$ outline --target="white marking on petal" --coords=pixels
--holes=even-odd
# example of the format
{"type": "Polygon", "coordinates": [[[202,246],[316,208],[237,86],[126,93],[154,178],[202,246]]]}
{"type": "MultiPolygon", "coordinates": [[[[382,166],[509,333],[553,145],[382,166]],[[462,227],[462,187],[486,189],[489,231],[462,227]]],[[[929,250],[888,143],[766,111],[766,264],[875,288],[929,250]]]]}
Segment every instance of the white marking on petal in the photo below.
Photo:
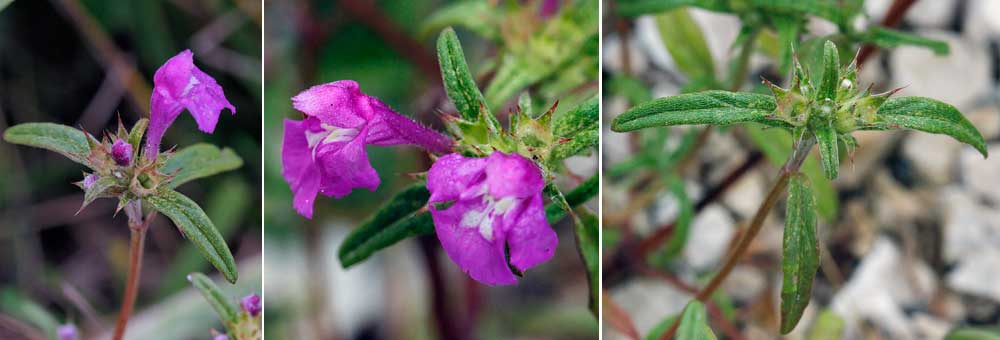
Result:
{"type": "Polygon", "coordinates": [[[196,85],[200,84],[200,81],[193,75],[189,78],[189,82],[188,82],[180,95],[180,97],[185,97],[196,85]]]}
{"type": "Polygon", "coordinates": [[[321,131],[307,131],[305,132],[308,145],[312,150],[312,158],[315,159],[318,146],[336,142],[340,142],[349,141],[355,138],[359,134],[359,130],[354,128],[343,128],[330,125],[325,123],[321,123],[321,131]]]}
{"type": "Polygon", "coordinates": [[[465,212],[460,223],[461,227],[472,228],[476,228],[482,237],[489,241],[493,241],[494,237],[493,230],[494,221],[497,216],[501,216],[512,210],[516,206],[517,200],[512,197],[503,198],[497,201],[487,194],[482,194],[482,200],[485,206],[482,210],[470,210],[465,212]]]}

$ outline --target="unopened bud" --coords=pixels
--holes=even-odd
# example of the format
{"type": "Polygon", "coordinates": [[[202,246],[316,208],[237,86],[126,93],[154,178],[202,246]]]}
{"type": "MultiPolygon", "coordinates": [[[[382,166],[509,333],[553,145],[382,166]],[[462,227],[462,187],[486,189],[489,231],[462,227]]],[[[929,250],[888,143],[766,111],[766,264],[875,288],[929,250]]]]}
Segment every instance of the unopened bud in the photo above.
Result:
{"type": "Polygon", "coordinates": [[[117,139],[114,143],[112,147],[112,157],[116,163],[120,166],[126,166],[130,165],[133,152],[132,145],[128,143],[121,139],[117,139]]]}

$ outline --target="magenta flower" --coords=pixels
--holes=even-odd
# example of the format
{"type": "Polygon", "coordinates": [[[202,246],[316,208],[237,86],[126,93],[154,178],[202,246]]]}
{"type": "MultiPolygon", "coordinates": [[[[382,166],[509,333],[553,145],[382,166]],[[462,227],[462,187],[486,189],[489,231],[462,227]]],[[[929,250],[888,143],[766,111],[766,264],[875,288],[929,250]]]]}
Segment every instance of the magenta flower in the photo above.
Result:
{"type": "Polygon", "coordinates": [[[314,200],[318,193],[337,198],[347,195],[355,188],[365,188],[374,191],[380,183],[380,179],[368,160],[365,145],[387,146],[391,145],[412,144],[434,152],[449,152],[453,142],[447,137],[391,110],[388,106],[378,99],[361,92],[357,83],[348,79],[312,87],[292,98],[294,108],[306,114],[306,119],[299,121],[286,119],[282,152],[282,174],[289,184],[294,195],[294,209],[305,217],[312,218],[314,200]]]}
{"type": "Polygon", "coordinates": [[[556,14],[561,6],[559,0],[541,0],[541,3],[539,7],[539,16],[543,18],[548,18],[556,14]]]}
{"type": "Polygon", "coordinates": [[[240,301],[242,309],[247,312],[250,316],[255,317],[259,315],[262,309],[261,302],[261,298],[256,294],[250,294],[250,295],[243,297],[240,301]]]}
{"type": "Polygon", "coordinates": [[[100,178],[100,176],[94,173],[93,173],[86,175],[83,181],[82,180],[82,185],[84,189],[88,189],[94,185],[100,178]]]}
{"type": "Polygon", "coordinates": [[[120,166],[128,166],[131,162],[132,153],[133,153],[132,145],[125,141],[121,139],[116,139],[112,146],[112,157],[116,164],[120,166]]]}
{"type": "Polygon", "coordinates": [[[200,130],[207,133],[213,132],[223,109],[228,109],[235,116],[235,108],[225,97],[222,89],[213,78],[196,67],[193,62],[193,53],[189,50],[185,50],[165,62],[156,72],[154,76],[154,87],[150,103],[150,120],[147,134],[146,151],[147,158],[155,159],[159,151],[159,146],[164,133],[185,108],[194,116],[200,130]]]}
{"type": "Polygon", "coordinates": [[[230,338],[225,334],[219,334],[214,337],[213,340],[230,340],[230,338]]]}
{"type": "Polygon", "coordinates": [[[506,285],[518,282],[510,266],[522,271],[551,259],[559,240],[547,221],[541,192],[545,184],[540,169],[531,161],[517,154],[508,155],[498,151],[485,158],[466,158],[456,153],[441,157],[432,166],[428,174],[427,187],[431,194],[429,204],[437,235],[448,256],[465,272],[477,281],[491,285],[506,285]],[[509,250],[509,266],[507,258],[509,250]]]}

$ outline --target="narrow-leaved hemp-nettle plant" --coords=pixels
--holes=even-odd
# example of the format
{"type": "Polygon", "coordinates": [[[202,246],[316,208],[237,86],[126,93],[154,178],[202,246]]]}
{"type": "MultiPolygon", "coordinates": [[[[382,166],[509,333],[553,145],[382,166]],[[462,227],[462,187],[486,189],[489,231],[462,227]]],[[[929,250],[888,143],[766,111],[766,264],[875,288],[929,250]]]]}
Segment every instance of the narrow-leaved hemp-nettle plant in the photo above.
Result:
{"type": "MultiPolygon", "coordinates": [[[[362,92],[357,82],[346,80],[315,86],[292,98],[293,107],[305,114],[304,121],[286,120],[282,152],[283,174],[294,195],[293,207],[303,216],[311,219],[317,194],[341,198],[356,188],[376,189],[380,183],[378,172],[370,165],[363,146],[415,145],[433,154],[433,164],[427,172],[415,175],[422,181],[402,190],[351,233],[338,250],[340,261],[345,268],[364,261],[374,253],[408,237],[435,233],[449,258],[473,279],[488,285],[511,285],[528,269],[545,262],[554,256],[559,240],[551,225],[569,215],[574,218],[579,251],[591,281],[591,310],[597,311],[597,217],[586,209],[572,209],[597,195],[597,175],[565,194],[554,184],[555,176],[564,170],[563,159],[596,149],[599,131],[596,87],[577,89],[569,110],[558,110],[555,100],[537,115],[530,94],[523,92],[506,128],[491,111],[531,84],[543,83],[566,65],[591,63],[597,59],[585,53],[559,54],[565,60],[549,65],[506,63],[522,60],[516,55],[507,55],[483,96],[470,70],[456,33],[449,27],[441,32],[436,44],[444,89],[458,113],[441,115],[450,137],[400,115],[378,99],[362,92]]],[[[560,49],[560,35],[580,44],[596,36],[596,24],[581,30],[581,18],[596,18],[597,1],[586,0],[560,6],[548,1],[536,8],[515,3],[508,8],[537,18],[538,31],[526,32],[530,42],[510,42],[523,49],[534,43],[538,53],[560,49]]],[[[589,78],[572,78],[573,85],[596,80],[596,72],[589,78]]],[[[488,31],[500,40],[507,41],[499,31],[488,31]]],[[[472,6],[488,6],[485,0],[472,6]]],[[[548,84],[567,84],[556,80],[548,84]]]]}
{"type": "Polygon", "coordinates": [[[194,65],[192,52],[186,50],[166,61],[156,72],[150,103],[150,117],[141,119],[128,131],[119,120],[117,131],[108,132],[100,139],[89,133],[68,126],[51,123],[25,123],[8,128],[3,134],[7,142],[52,150],[90,169],[78,184],[85,192],[81,210],[98,198],[118,198],[116,213],[124,210],[131,233],[129,272],[123,301],[114,337],[119,340],[123,335],[136,295],[143,254],[144,239],[150,222],[158,211],[173,221],[184,237],[191,241],[206,259],[230,282],[238,280],[235,261],[224,239],[212,222],[197,203],[175,190],[180,185],[196,179],[235,169],[242,165],[242,160],[231,149],[221,149],[209,144],[197,144],[177,150],[159,151],[164,132],[185,108],[194,116],[201,131],[213,133],[222,109],[228,109],[235,115],[235,108],[225,97],[222,89],[215,80],[194,65]],[[146,137],[144,148],[141,140],[146,137]]]}
{"type": "MultiPolygon", "coordinates": [[[[977,129],[953,106],[930,98],[914,97],[891,98],[899,89],[882,94],[873,94],[870,87],[863,89],[857,83],[857,59],[842,69],[838,50],[833,42],[824,43],[822,68],[818,70],[807,70],[793,57],[792,84],[786,90],[765,80],[773,95],[720,91],[706,91],[656,99],[636,106],[621,114],[612,123],[612,131],[623,132],[655,127],[696,124],[722,125],[741,124],[756,124],[790,131],[795,138],[792,153],[782,168],[774,185],[721,269],[712,280],[695,298],[704,303],[731,270],[762,226],[765,218],[787,188],[788,194],[782,257],[781,333],[785,334],[794,329],[810,299],[812,283],[819,265],[819,252],[816,228],[817,219],[816,204],[809,178],[799,169],[814,146],[818,145],[823,173],[829,179],[837,178],[840,160],[839,145],[843,145],[850,154],[858,144],[851,133],[860,130],[909,129],[950,136],[959,141],[971,145],[986,158],[987,152],[985,141],[977,129]]],[[[676,321],[665,337],[671,336],[679,328],[676,321]]]]}
{"type": "Polygon", "coordinates": [[[239,299],[238,303],[231,298],[226,296],[214,282],[202,273],[190,273],[186,279],[198,290],[217,314],[225,329],[225,334],[212,328],[211,333],[214,340],[260,340],[263,336],[261,324],[262,320],[262,302],[260,296],[256,294],[250,294],[239,299]]]}

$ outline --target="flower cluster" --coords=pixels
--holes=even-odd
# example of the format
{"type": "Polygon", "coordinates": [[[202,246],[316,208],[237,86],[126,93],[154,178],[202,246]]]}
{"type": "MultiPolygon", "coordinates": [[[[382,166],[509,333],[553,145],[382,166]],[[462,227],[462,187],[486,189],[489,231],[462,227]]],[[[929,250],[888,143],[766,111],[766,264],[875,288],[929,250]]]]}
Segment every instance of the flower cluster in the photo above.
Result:
{"type": "Polygon", "coordinates": [[[303,120],[286,119],[282,152],[283,175],[294,193],[294,209],[307,219],[312,217],[317,194],[338,198],[345,196],[357,187],[375,191],[381,180],[369,161],[364,146],[415,145],[428,151],[444,155],[437,159],[427,174],[427,187],[430,193],[429,207],[438,237],[450,258],[474,279],[490,285],[515,284],[516,278],[511,268],[522,271],[546,261],[552,257],[558,242],[556,235],[546,220],[541,192],[545,185],[541,170],[534,162],[518,154],[495,151],[485,157],[468,158],[454,152],[454,142],[449,138],[394,111],[378,99],[361,92],[357,83],[348,79],[312,87],[292,98],[293,106],[306,115],[303,120]]]}

